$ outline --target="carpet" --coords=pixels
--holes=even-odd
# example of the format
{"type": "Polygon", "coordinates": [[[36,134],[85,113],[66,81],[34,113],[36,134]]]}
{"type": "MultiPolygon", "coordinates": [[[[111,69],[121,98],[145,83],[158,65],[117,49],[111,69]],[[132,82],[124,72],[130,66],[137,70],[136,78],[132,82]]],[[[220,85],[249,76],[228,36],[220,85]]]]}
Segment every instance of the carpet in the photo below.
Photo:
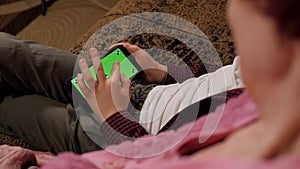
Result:
{"type": "Polygon", "coordinates": [[[64,50],[69,51],[87,31],[101,19],[106,12],[116,4],[120,0],[112,0],[108,1],[104,0],[58,0],[52,5],[47,9],[47,15],[45,16],[40,15],[17,35],[18,37],[22,39],[35,41],[46,45],[58,48],[64,50]]]}
{"type": "MultiPolygon", "coordinates": [[[[21,31],[40,15],[41,15],[42,11],[42,7],[41,2],[40,0],[34,0],[35,3],[31,3],[34,1],[15,0],[1,0],[0,3],[0,31],[12,34],[12,35],[16,35],[17,34],[21,31]]],[[[46,3],[46,8],[48,8],[57,0],[47,0],[46,3]]]]}

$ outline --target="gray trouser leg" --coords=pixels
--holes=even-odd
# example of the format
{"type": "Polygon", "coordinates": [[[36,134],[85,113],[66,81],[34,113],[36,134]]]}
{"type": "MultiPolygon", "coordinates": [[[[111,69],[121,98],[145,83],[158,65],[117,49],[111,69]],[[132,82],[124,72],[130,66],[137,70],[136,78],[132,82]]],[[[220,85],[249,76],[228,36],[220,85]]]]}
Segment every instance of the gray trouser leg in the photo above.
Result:
{"type": "Polygon", "coordinates": [[[100,148],[88,138],[79,123],[74,110],[70,103],[72,103],[72,97],[71,92],[67,89],[65,85],[68,79],[72,76],[73,70],[77,57],[69,53],[53,48],[41,45],[34,42],[21,40],[13,36],[0,32],[0,96],[4,96],[4,94],[16,93],[19,95],[28,95],[5,100],[0,106],[0,132],[23,140],[30,144],[35,150],[50,151],[56,153],[64,151],[72,151],[77,153],[81,153],[98,149],[100,148]]]}
{"type": "Polygon", "coordinates": [[[54,153],[69,151],[80,153],[96,150],[100,148],[85,134],[80,125],[73,107],[69,104],[61,103],[41,95],[27,95],[21,97],[6,99],[0,106],[0,117],[1,119],[0,130],[3,134],[12,135],[13,137],[22,139],[29,144],[33,149],[43,151],[50,151],[54,153]]]}
{"type": "Polygon", "coordinates": [[[5,87],[4,84],[8,85],[16,91],[26,94],[40,94],[54,99],[61,102],[68,103],[72,102],[71,92],[68,91],[65,87],[68,78],[72,76],[74,66],[76,62],[76,56],[58,49],[41,45],[34,42],[21,40],[11,35],[3,33],[0,33],[0,78],[1,76],[0,86],[5,87]]]}

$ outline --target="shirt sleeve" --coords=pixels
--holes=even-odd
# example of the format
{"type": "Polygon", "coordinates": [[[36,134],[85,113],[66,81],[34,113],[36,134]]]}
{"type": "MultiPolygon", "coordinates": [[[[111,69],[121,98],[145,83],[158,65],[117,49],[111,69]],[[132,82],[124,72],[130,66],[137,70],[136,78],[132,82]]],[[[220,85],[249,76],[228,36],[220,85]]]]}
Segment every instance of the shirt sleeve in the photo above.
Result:
{"type": "Polygon", "coordinates": [[[130,113],[126,111],[121,111],[123,112],[118,112],[112,115],[103,122],[100,126],[100,132],[105,140],[107,144],[107,145],[118,144],[124,141],[129,140],[133,140],[136,138],[141,137],[148,134],[148,133],[134,118],[130,113]]]}
{"type": "Polygon", "coordinates": [[[222,92],[218,94],[203,99],[196,103],[191,105],[184,109],[173,117],[161,130],[160,132],[163,132],[167,130],[175,130],[179,128],[185,124],[195,120],[194,114],[194,110],[198,110],[197,118],[201,117],[210,113],[214,112],[218,106],[222,104],[227,103],[227,101],[233,98],[237,97],[242,94],[245,90],[244,88],[236,88],[238,89],[234,89],[222,92]],[[181,113],[181,117],[179,119],[178,117],[179,113],[181,113]],[[213,105],[212,103],[212,99],[214,103],[213,105]]]}
{"type": "Polygon", "coordinates": [[[207,64],[204,65],[203,63],[193,65],[192,67],[189,67],[185,65],[183,66],[167,63],[166,66],[167,66],[168,72],[162,82],[162,84],[166,85],[176,83],[181,83],[188,79],[201,76],[209,72],[212,72],[220,68],[220,66],[207,64]]]}

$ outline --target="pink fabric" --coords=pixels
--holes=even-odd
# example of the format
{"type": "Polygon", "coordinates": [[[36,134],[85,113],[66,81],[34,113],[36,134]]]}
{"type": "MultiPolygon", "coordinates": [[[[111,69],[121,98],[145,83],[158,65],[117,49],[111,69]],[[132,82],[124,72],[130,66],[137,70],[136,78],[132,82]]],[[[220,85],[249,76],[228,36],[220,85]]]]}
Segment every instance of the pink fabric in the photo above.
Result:
{"type": "Polygon", "coordinates": [[[288,157],[280,159],[275,159],[271,161],[245,161],[234,159],[217,159],[193,160],[186,156],[181,156],[188,153],[201,150],[201,149],[223,139],[232,132],[245,126],[254,121],[259,117],[254,103],[246,92],[237,98],[232,99],[225,105],[219,106],[215,112],[199,119],[194,123],[190,123],[182,127],[176,131],[170,131],[154,136],[146,136],[133,142],[128,141],[121,144],[108,147],[105,151],[96,151],[79,156],[71,153],[65,153],[55,158],[47,165],[42,168],[47,169],[53,168],[60,169],[79,169],[79,166],[92,166],[101,169],[141,168],[146,169],[159,168],[163,169],[174,168],[206,168],[215,169],[219,168],[242,169],[248,169],[252,168],[261,169],[270,168],[274,169],[287,168],[294,168],[300,165],[300,157],[288,157]],[[203,141],[199,144],[199,138],[203,141]],[[80,162],[80,165],[73,165],[80,162]],[[214,124],[218,124],[215,129],[214,124]],[[66,164],[73,164],[69,166],[66,164]]]}
{"type": "Polygon", "coordinates": [[[87,160],[77,155],[70,153],[63,153],[57,156],[57,157],[45,166],[41,168],[56,169],[98,169],[94,164],[87,160]]]}

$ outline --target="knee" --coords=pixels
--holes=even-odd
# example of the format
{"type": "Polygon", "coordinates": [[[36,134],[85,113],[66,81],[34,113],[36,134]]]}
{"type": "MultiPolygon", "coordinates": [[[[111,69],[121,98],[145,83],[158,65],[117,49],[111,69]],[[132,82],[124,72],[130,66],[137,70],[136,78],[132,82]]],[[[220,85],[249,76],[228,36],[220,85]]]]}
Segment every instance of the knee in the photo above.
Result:
{"type": "Polygon", "coordinates": [[[18,44],[18,38],[15,37],[15,36],[2,32],[0,32],[0,55],[4,56],[8,56],[11,53],[17,48],[18,44]]]}
{"type": "Polygon", "coordinates": [[[17,40],[19,40],[17,37],[10,34],[4,32],[0,32],[0,39],[1,43],[6,42],[5,44],[10,43],[16,43],[17,40]]]}

